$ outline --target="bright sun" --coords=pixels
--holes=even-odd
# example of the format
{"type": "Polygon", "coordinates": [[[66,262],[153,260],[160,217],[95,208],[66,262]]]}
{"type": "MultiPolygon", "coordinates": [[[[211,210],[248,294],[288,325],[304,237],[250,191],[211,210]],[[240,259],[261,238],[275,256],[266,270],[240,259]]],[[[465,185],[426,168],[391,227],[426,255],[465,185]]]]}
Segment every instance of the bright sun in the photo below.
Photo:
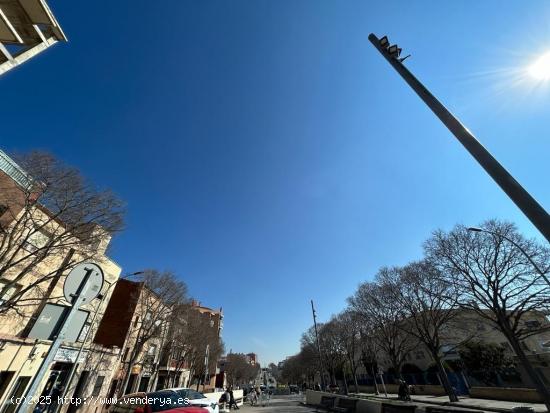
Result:
{"type": "Polygon", "coordinates": [[[550,80],[550,51],[542,56],[531,65],[528,69],[529,74],[534,78],[538,80],[550,80]]]}

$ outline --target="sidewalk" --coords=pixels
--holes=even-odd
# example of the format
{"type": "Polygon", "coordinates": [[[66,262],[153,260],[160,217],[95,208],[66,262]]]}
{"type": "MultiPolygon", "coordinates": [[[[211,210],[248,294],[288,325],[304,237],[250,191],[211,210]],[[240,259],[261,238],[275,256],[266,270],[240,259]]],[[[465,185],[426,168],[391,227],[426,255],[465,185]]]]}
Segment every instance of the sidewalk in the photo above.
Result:
{"type": "MultiPolygon", "coordinates": [[[[447,396],[413,395],[411,397],[413,403],[420,404],[426,404],[445,405],[463,408],[480,410],[503,413],[509,413],[513,407],[522,406],[532,407],[537,413],[543,413],[547,411],[545,404],[535,403],[529,403],[481,399],[477,399],[466,397],[459,397],[459,402],[451,403],[447,396]]],[[[388,394],[388,399],[382,395],[360,393],[359,396],[380,400],[397,400],[397,394],[388,394]]]]}

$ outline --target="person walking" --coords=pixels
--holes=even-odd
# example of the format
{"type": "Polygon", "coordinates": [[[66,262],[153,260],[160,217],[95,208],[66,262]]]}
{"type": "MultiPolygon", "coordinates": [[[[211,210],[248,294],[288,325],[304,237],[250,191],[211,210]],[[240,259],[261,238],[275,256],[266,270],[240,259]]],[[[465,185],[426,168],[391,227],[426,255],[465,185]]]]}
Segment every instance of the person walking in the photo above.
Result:
{"type": "Polygon", "coordinates": [[[232,410],[231,409],[231,405],[230,400],[231,396],[230,394],[229,387],[228,387],[225,392],[224,395],[224,409],[228,411],[232,410]]]}
{"type": "Polygon", "coordinates": [[[406,382],[402,379],[400,381],[399,379],[398,395],[398,399],[404,401],[411,401],[409,387],[406,382]]]}
{"type": "Polygon", "coordinates": [[[248,395],[248,398],[251,406],[255,406],[257,403],[257,396],[256,392],[254,388],[252,388],[248,395]]]}
{"type": "Polygon", "coordinates": [[[231,407],[234,407],[234,410],[239,410],[239,408],[235,400],[232,387],[230,388],[229,389],[230,400],[229,405],[229,410],[231,410],[231,407]]]}

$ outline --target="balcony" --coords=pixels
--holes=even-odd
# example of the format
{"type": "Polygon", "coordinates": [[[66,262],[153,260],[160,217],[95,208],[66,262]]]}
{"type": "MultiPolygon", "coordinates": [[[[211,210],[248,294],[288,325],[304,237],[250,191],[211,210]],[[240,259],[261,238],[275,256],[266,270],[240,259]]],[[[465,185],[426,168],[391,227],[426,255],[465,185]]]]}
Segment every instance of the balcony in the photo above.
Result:
{"type": "Polygon", "coordinates": [[[25,189],[27,189],[31,186],[32,182],[32,178],[14,161],[4,152],[0,149],[0,170],[2,171],[15,181],[18,185],[25,189]]]}

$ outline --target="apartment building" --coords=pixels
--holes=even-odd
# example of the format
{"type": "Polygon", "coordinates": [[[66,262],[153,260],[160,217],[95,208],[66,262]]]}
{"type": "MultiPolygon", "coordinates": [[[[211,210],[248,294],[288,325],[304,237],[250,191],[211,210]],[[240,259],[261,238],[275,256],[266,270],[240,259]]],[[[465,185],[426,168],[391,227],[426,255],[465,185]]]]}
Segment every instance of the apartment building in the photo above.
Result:
{"type": "MultiPolygon", "coordinates": [[[[93,245],[93,255],[89,249],[79,250],[79,240],[75,238],[69,248],[51,248],[48,255],[40,256],[46,244],[51,243],[53,235],[62,231],[65,223],[59,219],[54,219],[47,207],[37,203],[29,207],[28,200],[40,196],[40,186],[9,156],[0,150],[0,239],[6,241],[0,251],[3,255],[0,277],[0,412],[10,413],[16,409],[10,401],[13,396],[17,397],[25,395],[60,329],[63,320],[69,309],[70,303],[65,299],[63,291],[64,280],[72,265],[79,262],[92,260],[102,268],[105,281],[97,299],[81,307],[70,325],[65,340],[38,386],[38,395],[47,394],[55,387],[66,387],[68,397],[84,392],[99,394],[105,390],[112,373],[108,366],[115,354],[111,349],[91,344],[90,339],[97,326],[95,321],[100,319],[109,298],[109,286],[119,278],[121,268],[105,254],[111,237],[105,233],[99,237],[102,241],[93,245]],[[22,263],[17,265],[6,265],[6,253],[12,254],[12,261],[22,263]],[[23,228],[18,236],[13,236],[15,224],[23,228]],[[36,265],[26,264],[35,259],[36,265]],[[5,246],[10,241],[14,246],[5,246]],[[73,380],[68,380],[72,372],[73,380]],[[89,368],[90,363],[94,365],[93,369],[89,368]]],[[[97,227],[89,231],[100,231],[97,227]]],[[[69,233],[67,240],[74,236],[69,233]]]]}
{"type": "Polygon", "coordinates": [[[93,342],[102,346],[120,349],[119,358],[112,366],[115,373],[109,386],[108,397],[118,396],[138,391],[148,391],[156,388],[158,377],[158,368],[160,361],[160,350],[166,341],[169,328],[168,316],[171,310],[163,303],[161,299],[142,282],[136,282],[120,278],[115,287],[111,299],[99,326],[98,331],[93,342]]]}

